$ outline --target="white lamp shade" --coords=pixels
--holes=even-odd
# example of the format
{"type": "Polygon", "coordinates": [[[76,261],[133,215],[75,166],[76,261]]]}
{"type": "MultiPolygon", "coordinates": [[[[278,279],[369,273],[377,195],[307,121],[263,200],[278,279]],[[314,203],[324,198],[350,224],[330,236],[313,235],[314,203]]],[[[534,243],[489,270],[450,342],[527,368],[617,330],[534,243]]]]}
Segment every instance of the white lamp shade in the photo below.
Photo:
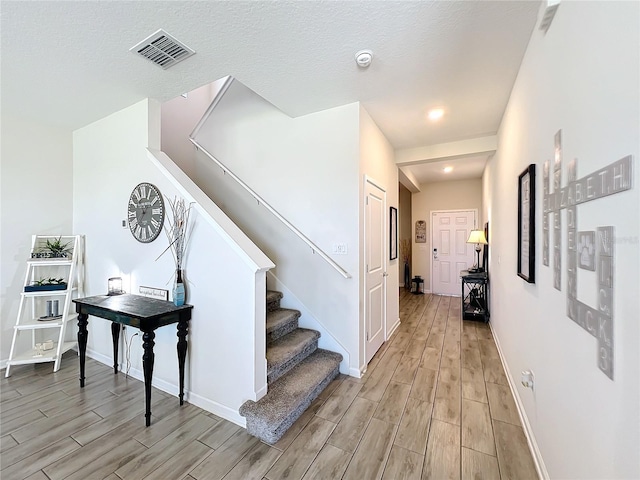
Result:
{"type": "Polygon", "coordinates": [[[483,230],[472,230],[466,243],[479,244],[484,244],[484,245],[488,244],[483,230]]]}

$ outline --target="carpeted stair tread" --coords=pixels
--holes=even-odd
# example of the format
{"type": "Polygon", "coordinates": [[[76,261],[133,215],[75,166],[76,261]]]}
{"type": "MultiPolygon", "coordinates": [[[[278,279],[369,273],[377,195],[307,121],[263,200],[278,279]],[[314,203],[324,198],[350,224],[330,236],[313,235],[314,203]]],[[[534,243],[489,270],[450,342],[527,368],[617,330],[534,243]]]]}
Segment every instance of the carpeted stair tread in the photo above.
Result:
{"type": "Polygon", "coordinates": [[[300,312],[296,310],[279,308],[276,310],[267,312],[266,319],[266,326],[267,344],[295,330],[298,326],[298,319],[300,316],[300,312]]]}
{"type": "Polygon", "coordinates": [[[247,419],[247,432],[271,444],[277,442],[286,431],[308,407],[311,403],[338,374],[342,355],[322,349],[317,349],[285,375],[269,386],[269,392],[257,402],[247,401],[240,408],[239,413],[247,419]]]}
{"type": "Polygon", "coordinates": [[[266,297],[267,312],[272,311],[278,309],[280,306],[280,301],[284,295],[280,292],[271,290],[267,290],[266,297]]]}
{"type": "Polygon", "coordinates": [[[270,384],[283,375],[297,363],[308,356],[316,349],[320,335],[319,331],[297,328],[290,333],[274,341],[268,345],[266,350],[267,366],[267,381],[270,384]]]}

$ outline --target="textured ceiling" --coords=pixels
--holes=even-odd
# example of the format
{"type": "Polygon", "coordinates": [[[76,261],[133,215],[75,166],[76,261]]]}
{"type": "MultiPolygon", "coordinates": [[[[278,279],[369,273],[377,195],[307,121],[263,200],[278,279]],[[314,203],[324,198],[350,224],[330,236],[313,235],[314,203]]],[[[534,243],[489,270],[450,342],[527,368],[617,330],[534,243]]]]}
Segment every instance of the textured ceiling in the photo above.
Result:
{"type": "Polygon", "coordinates": [[[397,150],[496,133],[537,16],[540,1],[292,1],[288,0],[272,1],[1,1],[2,111],[39,119],[43,122],[74,130],[149,96],[164,101],[230,74],[293,117],[357,101],[361,102],[397,150]],[[161,27],[196,51],[196,55],[165,71],[129,52],[129,48],[161,27]],[[356,51],[367,48],[374,52],[373,64],[367,70],[358,69],[353,58],[356,51]],[[425,121],[425,112],[434,106],[444,107],[446,114],[438,124],[425,121]]]}

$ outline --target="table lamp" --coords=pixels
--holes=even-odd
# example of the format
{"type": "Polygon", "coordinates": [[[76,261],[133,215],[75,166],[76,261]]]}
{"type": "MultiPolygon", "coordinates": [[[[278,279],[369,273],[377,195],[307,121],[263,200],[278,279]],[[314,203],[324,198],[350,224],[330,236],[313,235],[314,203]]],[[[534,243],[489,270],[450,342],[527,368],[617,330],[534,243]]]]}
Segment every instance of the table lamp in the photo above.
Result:
{"type": "Polygon", "coordinates": [[[120,277],[112,277],[108,279],[108,296],[119,295],[125,293],[122,289],[122,278],[120,277]]]}
{"type": "Polygon", "coordinates": [[[476,268],[468,270],[471,272],[480,272],[479,261],[479,257],[481,249],[481,244],[486,245],[488,244],[483,230],[471,230],[469,237],[466,243],[476,244],[475,249],[477,256],[476,268]]]}

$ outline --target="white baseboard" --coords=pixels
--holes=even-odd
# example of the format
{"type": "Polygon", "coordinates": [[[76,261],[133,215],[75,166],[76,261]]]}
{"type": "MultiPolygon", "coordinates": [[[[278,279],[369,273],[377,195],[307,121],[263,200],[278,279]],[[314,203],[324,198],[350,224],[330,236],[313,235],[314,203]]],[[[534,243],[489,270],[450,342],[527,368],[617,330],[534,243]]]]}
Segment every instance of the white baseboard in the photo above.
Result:
{"type": "Polygon", "coordinates": [[[533,459],[539,478],[546,480],[550,478],[540,451],[537,442],[517,388],[504,357],[498,338],[490,324],[489,324],[492,331],[493,337],[499,353],[500,359],[508,381],[510,389],[515,400],[516,405],[523,428],[533,459]]]}
{"type": "MultiPolygon", "coordinates": [[[[238,411],[232,409],[216,402],[186,390],[184,392],[184,400],[196,406],[244,428],[246,428],[246,422],[245,418],[239,415],[238,411]]],[[[179,386],[160,379],[154,378],[152,381],[152,386],[164,392],[177,397],[179,393],[179,386]]],[[[114,366],[112,356],[107,356],[93,350],[87,349],[86,356],[110,367],[114,366]]],[[[142,371],[138,369],[130,368],[128,376],[144,382],[144,375],[142,371]]],[[[119,365],[119,371],[123,374],[122,365],[119,365]]]]}
{"type": "MultiPolygon", "coordinates": [[[[152,386],[171,395],[178,396],[179,392],[179,386],[161,379],[154,378],[152,381],[152,386]]],[[[113,364],[113,358],[92,350],[87,348],[86,356],[112,368],[113,364]]],[[[144,382],[144,372],[135,368],[130,368],[129,371],[128,376],[144,382]]],[[[119,372],[125,374],[126,374],[124,364],[119,364],[119,372]]],[[[185,389],[185,400],[188,400],[189,392],[185,389]]]]}
{"type": "Polygon", "coordinates": [[[268,393],[268,385],[265,384],[263,387],[256,392],[256,401],[257,401],[263,397],[268,393]]]}
{"type": "Polygon", "coordinates": [[[6,369],[7,363],[8,363],[8,359],[4,359],[6,360],[0,360],[0,370],[2,370],[6,369]]]}
{"type": "Polygon", "coordinates": [[[213,401],[193,393],[189,393],[188,401],[192,404],[214,414],[239,426],[246,429],[246,419],[240,415],[237,411],[213,401]]]}
{"type": "Polygon", "coordinates": [[[387,334],[387,336],[386,340],[388,340],[390,338],[400,325],[400,318],[398,318],[396,322],[394,324],[390,329],[387,334]]]}
{"type": "Polygon", "coordinates": [[[349,369],[349,376],[351,376],[357,378],[361,378],[365,371],[366,371],[366,366],[364,369],[352,368],[349,369]]]}

